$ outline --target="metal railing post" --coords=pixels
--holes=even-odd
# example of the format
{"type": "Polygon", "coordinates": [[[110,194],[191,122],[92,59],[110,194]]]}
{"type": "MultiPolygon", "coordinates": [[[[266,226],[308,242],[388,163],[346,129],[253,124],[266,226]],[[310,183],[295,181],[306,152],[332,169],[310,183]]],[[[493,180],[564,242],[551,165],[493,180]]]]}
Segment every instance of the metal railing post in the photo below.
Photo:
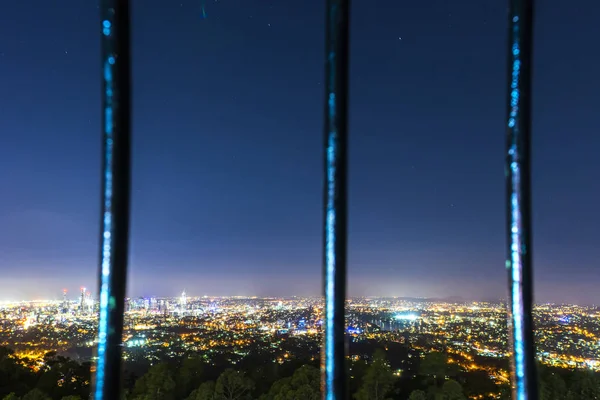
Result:
{"type": "Polygon", "coordinates": [[[347,147],[349,36],[349,0],[328,0],[326,14],[326,87],[325,110],[325,173],[324,208],[324,255],[323,276],[325,303],[324,339],[322,359],[322,397],[326,400],[343,400],[347,399],[345,324],[347,229],[347,147]]]}
{"type": "Polygon", "coordinates": [[[130,147],[131,135],[130,31],[129,0],[101,0],[103,106],[103,163],[102,172],[101,239],[99,276],[100,284],[100,305],[97,356],[93,394],[94,400],[116,400],[120,399],[121,381],[121,356],[123,329],[123,319],[127,271],[130,189],[130,147]]]}
{"type": "Polygon", "coordinates": [[[533,23],[533,0],[511,0],[509,18],[509,76],[506,163],[507,211],[507,238],[508,246],[506,266],[509,273],[509,302],[508,307],[511,353],[513,400],[537,400],[538,396],[532,311],[533,294],[532,273],[532,236],[530,170],[531,164],[530,152],[531,130],[531,75],[533,23]]]}

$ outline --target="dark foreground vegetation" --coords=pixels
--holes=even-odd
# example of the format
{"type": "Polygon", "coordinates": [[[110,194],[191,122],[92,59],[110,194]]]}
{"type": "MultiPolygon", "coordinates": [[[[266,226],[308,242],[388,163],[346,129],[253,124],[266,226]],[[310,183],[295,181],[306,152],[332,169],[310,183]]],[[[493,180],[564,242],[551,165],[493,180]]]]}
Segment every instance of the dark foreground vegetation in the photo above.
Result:
{"type": "MultiPolygon", "coordinates": [[[[255,353],[233,366],[225,363],[208,365],[202,358],[192,356],[148,366],[126,365],[123,382],[125,390],[123,398],[130,400],[320,400],[318,361],[297,359],[280,364],[255,353]]],[[[359,361],[348,361],[350,390],[355,400],[425,400],[510,399],[509,387],[496,385],[485,373],[463,371],[454,364],[450,364],[443,353],[430,353],[423,358],[404,348],[389,348],[385,351],[373,343],[370,354],[359,361]]],[[[41,362],[18,358],[9,348],[0,347],[0,400],[81,400],[90,398],[91,376],[89,363],[79,363],[49,352],[41,362]]],[[[600,399],[600,379],[598,374],[582,371],[561,370],[544,367],[540,370],[541,400],[571,400],[600,399]]]]}

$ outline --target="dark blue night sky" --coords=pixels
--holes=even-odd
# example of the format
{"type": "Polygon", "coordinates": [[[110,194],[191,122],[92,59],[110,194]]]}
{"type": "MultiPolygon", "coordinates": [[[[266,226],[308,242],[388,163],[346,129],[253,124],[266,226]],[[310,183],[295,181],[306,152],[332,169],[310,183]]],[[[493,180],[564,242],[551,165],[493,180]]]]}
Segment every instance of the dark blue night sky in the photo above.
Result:
{"type": "MultiPolygon", "coordinates": [[[[258,0],[178,1],[134,0],[134,153],[130,295],[178,295],[185,287],[190,295],[303,295],[320,293],[321,243],[324,5],[319,1],[258,0]]],[[[504,190],[507,6],[503,1],[442,1],[354,0],[352,38],[350,148],[350,295],[502,297],[506,294],[504,190]]],[[[64,287],[74,295],[81,285],[95,289],[98,250],[100,178],[100,22],[97,2],[76,0],[46,1],[7,1],[0,17],[0,80],[1,96],[0,299],[59,297],[64,287]]],[[[600,100],[599,2],[582,0],[566,8],[556,0],[538,2],[534,75],[534,254],[538,301],[599,302],[600,205],[600,100]]]]}

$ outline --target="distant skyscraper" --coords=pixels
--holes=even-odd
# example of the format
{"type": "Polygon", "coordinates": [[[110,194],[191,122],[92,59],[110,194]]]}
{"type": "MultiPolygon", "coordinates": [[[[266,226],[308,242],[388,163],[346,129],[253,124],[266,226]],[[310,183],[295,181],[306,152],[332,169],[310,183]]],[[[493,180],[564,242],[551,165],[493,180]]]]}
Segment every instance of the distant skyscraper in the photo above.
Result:
{"type": "Polygon", "coordinates": [[[64,314],[68,312],[68,306],[67,293],[67,289],[64,289],[63,292],[62,313],[64,314]]]}
{"type": "Polygon", "coordinates": [[[93,313],[94,307],[94,300],[92,297],[92,296],[91,292],[86,292],[85,301],[85,306],[86,314],[90,314],[93,313]]]}
{"type": "Polygon", "coordinates": [[[184,290],[181,296],[180,301],[180,306],[182,311],[186,309],[187,307],[187,296],[185,290],[184,290]]]}
{"type": "Polygon", "coordinates": [[[81,291],[80,304],[80,308],[79,310],[80,314],[85,314],[85,302],[86,288],[82,286],[81,291]]]}

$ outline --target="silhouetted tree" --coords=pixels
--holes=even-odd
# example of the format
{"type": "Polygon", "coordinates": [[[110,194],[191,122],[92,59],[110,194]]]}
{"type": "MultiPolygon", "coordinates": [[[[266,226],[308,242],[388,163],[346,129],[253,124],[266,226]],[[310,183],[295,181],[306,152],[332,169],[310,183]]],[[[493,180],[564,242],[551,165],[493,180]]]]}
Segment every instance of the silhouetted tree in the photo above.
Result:
{"type": "Polygon", "coordinates": [[[4,397],[3,400],[20,400],[20,397],[18,396],[13,392],[4,397]]]}
{"type": "Polygon", "coordinates": [[[242,400],[249,399],[252,390],[254,386],[253,381],[247,378],[243,372],[236,371],[232,369],[227,369],[218,378],[215,385],[215,394],[217,400],[242,400]]]}
{"type": "Polygon", "coordinates": [[[350,393],[355,393],[359,390],[362,383],[363,378],[368,370],[368,365],[365,360],[351,361],[349,359],[348,368],[350,373],[349,380],[349,387],[350,393]]]}
{"type": "Polygon", "coordinates": [[[575,372],[566,397],[569,400],[596,399],[600,399],[600,382],[598,375],[587,371],[575,372]]]}
{"type": "Polygon", "coordinates": [[[198,387],[202,381],[202,376],[205,365],[201,358],[195,357],[183,359],[175,380],[176,384],[176,390],[177,396],[175,397],[182,399],[188,396],[192,390],[198,387]]]}
{"type": "Polygon", "coordinates": [[[35,386],[35,381],[36,377],[34,373],[23,365],[23,360],[21,360],[16,356],[12,350],[6,347],[0,347],[0,397],[4,397],[12,393],[18,396],[20,396],[26,393],[35,386]]]}
{"type": "Polygon", "coordinates": [[[359,390],[354,397],[358,400],[383,400],[388,398],[392,391],[396,378],[387,363],[385,353],[383,350],[379,349],[375,351],[373,358],[363,379],[363,382],[359,390]]]}
{"type": "Polygon", "coordinates": [[[421,363],[419,372],[420,374],[431,378],[433,383],[437,389],[441,389],[441,387],[444,383],[447,376],[454,376],[458,372],[456,366],[450,366],[448,362],[448,358],[445,354],[438,352],[434,352],[427,354],[421,363]]]}
{"type": "Polygon", "coordinates": [[[215,382],[211,381],[208,381],[203,383],[188,396],[186,400],[216,400],[215,387],[215,382]]]}
{"type": "Polygon", "coordinates": [[[61,398],[67,396],[73,395],[81,397],[89,397],[89,387],[91,378],[89,364],[81,364],[71,359],[65,357],[59,356],[54,352],[49,352],[44,357],[44,362],[43,366],[38,373],[39,378],[36,387],[53,398],[61,398]]]}
{"type": "Polygon", "coordinates": [[[26,394],[26,395],[22,397],[22,400],[51,400],[51,398],[39,389],[34,389],[30,391],[26,394]]]}
{"type": "Polygon", "coordinates": [[[133,400],[175,400],[174,390],[176,386],[170,366],[164,363],[161,363],[151,367],[145,375],[144,375],[136,382],[133,395],[133,400]]]}
{"type": "Polygon", "coordinates": [[[497,393],[499,389],[498,385],[489,376],[489,372],[482,370],[475,370],[477,371],[462,372],[457,376],[461,378],[460,380],[465,396],[469,398],[473,398],[491,393],[497,393]]]}
{"type": "Polygon", "coordinates": [[[567,387],[565,382],[563,378],[556,373],[552,372],[547,373],[540,374],[540,382],[539,386],[540,390],[540,400],[564,400],[567,395],[567,387]]]}
{"type": "Polygon", "coordinates": [[[272,400],[281,393],[285,393],[291,390],[291,383],[292,377],[285,377],[274,382],[271,387],[268,393],[264,394],[260,397],[260,400],[272,400]]]}
{"type": "Polygon", "coordinates": [[[282,378],[274,383],[268,393],[261,396],[261,400],[318,400],[320,397],[320,390],[319,386],[320,378],[320,374],[318,369],[312,366],[304,365],[297,369],[291,377],[282,378]]]}
{"type": "Polygon", "coordinates": [[[441,396],[437,397],[440,397],[444,400],[467,400],[463,393],[463,389],[459,383],[453,380],[448,380],[442,385],[441,396]]]}
{"type": "Polygon", "coordinates": [[[409,399],[410,400],[427,400],[427,395],[424,391],[420,390],[415,390],[410,394],[409,399]]]}

